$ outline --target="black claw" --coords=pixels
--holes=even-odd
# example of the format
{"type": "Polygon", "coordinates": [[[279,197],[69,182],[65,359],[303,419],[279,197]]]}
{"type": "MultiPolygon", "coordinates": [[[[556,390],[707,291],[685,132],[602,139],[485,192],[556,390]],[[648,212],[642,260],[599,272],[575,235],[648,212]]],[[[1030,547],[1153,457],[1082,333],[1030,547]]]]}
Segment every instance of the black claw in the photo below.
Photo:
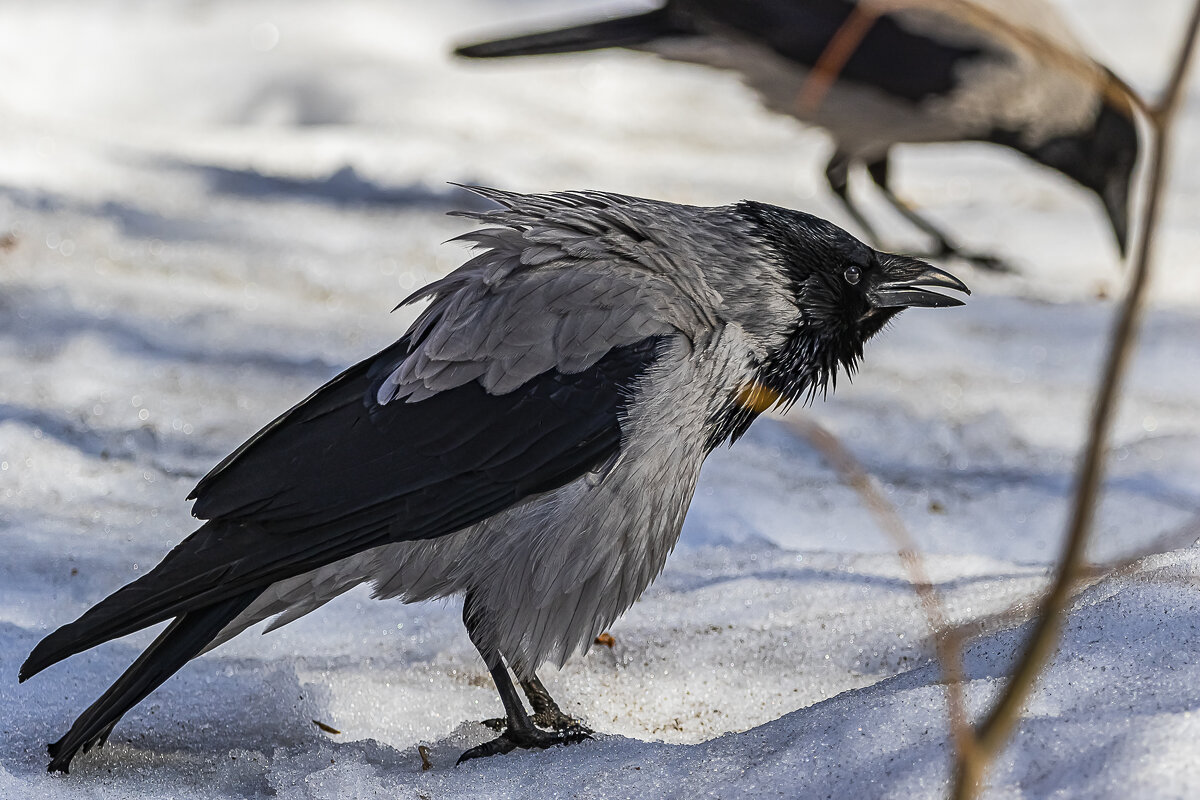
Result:
{"type": "Polygon", "coordinates": [[[574,730],[565,730],[547,731],[539,729],[521,730],[507,729],[497,738],[467,750],[458,758],[457,765],[472,759],[482,758],[508,753],[515,749],[544,749],[555,746],[573,744],[592,738],[590,731],[580,726],[574,730]]]}
{"type": "MultiPolygon", "coordinates": [[[[580,721],[559,711],[546,710],[533,715],[531,719],[534,724],[540,728],[548,730],[581,732],[590,735],[594,732],[580,721]]],[[[481,724],[498,732],[502,731],[506,728],[507,720],[501,717],[482,720],[481,724]]]]}
{"type": "Polygon", "coordinates": [[[503,734],[497,738],[467,750],[457,759],[456,766],[468,760],[489,757],[510,752],[518,746],[503,734]]]}

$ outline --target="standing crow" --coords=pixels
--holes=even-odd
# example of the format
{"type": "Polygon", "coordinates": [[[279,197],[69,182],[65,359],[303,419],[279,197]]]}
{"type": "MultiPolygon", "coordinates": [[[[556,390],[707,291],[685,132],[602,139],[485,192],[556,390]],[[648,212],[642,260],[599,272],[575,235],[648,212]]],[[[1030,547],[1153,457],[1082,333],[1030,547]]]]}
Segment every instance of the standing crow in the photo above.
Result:
{"type": "Polygon", "coordinates": [[[986,267],[1003,267],[993,256],[964,254],[942,231],[899,199],[889,185],[889,154],[897,143],[983,141],[1006,145],[1071,178],[1101,197],[1122,255],[1126,247],[1129,186],[1140,146],[1129,103],[1104,96],[1113,74],[1087,56],[1046,0],[994,0],[973,4],[977,15],[963,14],[969,3],[836,0],[668,0],[666,5],[647,13],[461,47],[454,52],[463,57],[484,58],[571,52],[620,47],[651,52],[670,59],[736,70],[768,109],[825,127],[837,146],[826,168],[827,182],[858,225],[878,246],[879,237],[848,194],[848,172],[853,163],[862,163],[889,203],[936,242],[931,257],[956,255],[986,267]],[[845,61],[827,95],[813,106],[805,97],[806,81],[854,12],[878,13],[845,61]],[[1018,27],[992,28],[976,19],[980,6],[988,6],[1018,27]],[[1058,49],[1057,57],[1040,52],[1029,36],[1058,49]],[[1024,37],[1012,33],[1022,29],[1032,33],[1024,37]]]}
{"type": "Polygon", "coordinates": [[[166,620],[173,620],[131,667],[50,748],[50,769],[66,771],[75,754],[105,740],[121,716],[190,659],[274,615],[274,627],[293,620],[359,583],[371,581],[378,596],[407,602],[462,595],[465,628],[491,672],[506,711],[506,728],[499,738],[465,752],[463,759],[577,741],[591,732],[561,712],[534,674],[537,666],[578,653],[633,603],[661,570],[679,534],[703,459],[719,444],[737,439],[763,410],[826,393],[840,368],[853,373],[868,339],[905,307],[954,307],[962,302],[922,287],[967,288],[953,276],[914,259],[877,252],[823,219],[750,201],[720,208],[697,208],[591,191],[526,195],[476,188],[503,208],[466,214],[490,225],[459,237],[481,248],[478,255],[405,301],[431,300],[401,340],[339,375],[255,435],[202,479],[192,493],[194,515],[207,521],[146,574],[40,641],[21,669],[21,681],[73,654],[166,620]],[[517,675],[535,713],[530,720],[507,670],[517,675]]]}

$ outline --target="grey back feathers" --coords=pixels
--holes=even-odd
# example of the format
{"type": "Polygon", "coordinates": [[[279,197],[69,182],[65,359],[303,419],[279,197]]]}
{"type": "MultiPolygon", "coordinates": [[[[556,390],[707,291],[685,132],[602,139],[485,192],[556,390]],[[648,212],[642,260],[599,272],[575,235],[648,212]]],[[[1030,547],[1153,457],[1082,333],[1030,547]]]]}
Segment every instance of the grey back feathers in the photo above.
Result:
{"type": "Polygon", "coordinates": [[[456,237],[484,251],[453,272],[403,301],[432,300],[411,328],[412,350],[379,387],[378,402],[417,401],[470,381],[478,381],[492,394],[506,394],[551,368],[570,374],[587,369],[611,349],[675,331],[695,341],[724,321],[736,321],[758,331],[760,347],[769,347],[778,334],[774,319],[796,313],[779,276],[739,256],[751,242],[748,222],[732,209],[705,210],[605,193],[581,192],[529,196],[481,188],[474,190],[506,206],[498,211],[462,213],[492,226],[456,237]]]}

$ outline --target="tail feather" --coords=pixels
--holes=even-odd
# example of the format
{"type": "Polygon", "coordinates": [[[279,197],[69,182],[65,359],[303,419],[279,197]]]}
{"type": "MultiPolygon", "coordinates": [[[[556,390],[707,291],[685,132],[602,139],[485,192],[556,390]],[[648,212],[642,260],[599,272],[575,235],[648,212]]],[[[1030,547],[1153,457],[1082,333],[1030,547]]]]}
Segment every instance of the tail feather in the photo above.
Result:
{"type": "Polygon", "coordinates": [[[227,624],[250,605],[261,591],[257,589],[185,614],[176,618],[101,697],[79,716],[65,736],[47,747],[52,758],[47,771],[68,772],[71,761],[78,752],[86,752],[96,745],[103,745],[117,722],[129,709],[143,699],[207,646],[227,624]]]}
{"type": "Polygon", "coordinates": [[[549,31],[518,36],[459,47],[454,51],[456,55],[471,58],[507,57],[588,51],[613,47],[634,47],[664,36],[690,33],[674,19],[668,6],[647,13],[549,31]]]}
{"type": "Polygon", "coordinates": [[[202,591],[220,585],[220,579],[230,568],[222,561],[224,555],[232,550],[232,539],[237,537],[238,531],[232,526],[209,522],[202,526],[170,552],[153,570],[104,599],[74,622],[64,625],[41,640],[22,665],[18,679],[22,682],[57,662],[110,640],[175,617],[180,618],[188,611],[206,608],[242,592],[233,590],[225,597],[198,598],[202,591]]]}

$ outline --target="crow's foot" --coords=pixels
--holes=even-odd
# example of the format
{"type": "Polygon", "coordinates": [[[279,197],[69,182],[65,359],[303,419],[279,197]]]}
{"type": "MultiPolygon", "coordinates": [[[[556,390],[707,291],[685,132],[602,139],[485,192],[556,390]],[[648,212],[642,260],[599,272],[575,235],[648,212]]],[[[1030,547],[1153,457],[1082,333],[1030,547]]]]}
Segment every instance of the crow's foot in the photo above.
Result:
{"type": "Polygon", "coordinates": [[[515,730],[509,727],[497,738],[472,748],[463,753],[458,760],[458,764],[472,759],[489,757],[510,752],[515,749],[545,749],[554,746],[572,744],[592,738],[589,729],[577,724],[575,729],[547,731],[539,728],[521,729],[515,730]]]}
{"type": "MultiPolygon", "coordinates": [[[[531,717],[532,722],[540,728],[550,730],[569,732],[578,732],[589,735],[594,732],[577,719],[566,714],[557,708],[541,710],[531,717]]],[[[505,729],[507,722],[505,718],[498,717],[484,720],[480,723],[496,731],[501,731],[505,729]]]]}

